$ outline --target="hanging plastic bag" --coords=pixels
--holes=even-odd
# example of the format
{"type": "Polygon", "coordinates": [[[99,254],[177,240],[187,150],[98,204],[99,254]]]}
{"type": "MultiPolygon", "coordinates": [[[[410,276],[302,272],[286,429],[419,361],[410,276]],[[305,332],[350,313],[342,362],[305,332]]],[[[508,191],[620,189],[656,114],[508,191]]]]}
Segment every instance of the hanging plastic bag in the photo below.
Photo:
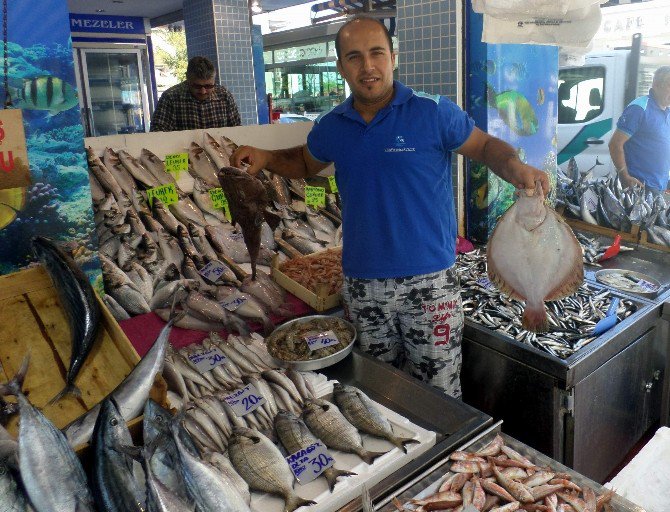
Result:
{"type": "Polygon", "coordinates": [[[522,17],[549,18],[562,18],[566,16],[568,12],[584,9],[604,2],[601,0],[565,0],[561,1],[551,0],[473,0],[472,5],[474,12],[488,15],[502,20],[515,21],[522,17]]]}

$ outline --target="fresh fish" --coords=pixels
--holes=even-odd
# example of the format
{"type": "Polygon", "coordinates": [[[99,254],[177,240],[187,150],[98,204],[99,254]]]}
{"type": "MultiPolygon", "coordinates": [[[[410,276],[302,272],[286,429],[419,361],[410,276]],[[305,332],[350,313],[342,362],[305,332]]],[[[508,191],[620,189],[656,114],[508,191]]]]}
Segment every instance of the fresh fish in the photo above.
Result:
{"type": "Polygon", "coordinates": [[[8,87],[13,90],[11,95],[14,102],[13,107],[29,110],[43,110],[49,112],[49,116],[53,116],[59,113],[70,109],[78,104],[77,92],[74,87],[70,84],[57,77],[49,75],[41,75],[29,78],[22,78],[19,85],[12,86],[8,87]]]}
{"type": "Polygon", "coordinates": [[[120,200],[123,190],[116,180],[113,175],[105,166],[100,158],[95,153],[91,147],[87,147],[87,156],[90,172],[98,181],[106,192],[112,193],[115,199],[120,200]]]}
{"type": "Polygon", "coordinates": [[[80,396],[81,392],[74,383],[77,376],[90,352],[97,335],[102,314],[95,294],[88,278],[69,255],[59,246],[50,239],[43,237],[35,237],[32,242],[33,250],[49,274],[52,280],[62,306],[66,313],[70,329],[71,345],[70,363],[66,377],[66,386],[49,403],[54,403],[67,394],[80,396]]]}
{"type": "Polygon", "coordinates": [[[405,453],[407,453],[406,444],[417,443],[420,441],[410,438],[404,438],[394,435],[392,428],[388,420],[378,410],[370,398],[358,389],[354,387],[337,383],[334,385],[333,396],[335,402],[347,420],[359,430],[378,437],[384,438],[399,448],[405,453]]]}
{"type": "Polygon", "coordinates": [[[166,206],[158,198],[154,198],[152,202],[152,212],[157,221],[172,235],[176,236],[179,226],[182,225],[166,206]]]}
{"type": "Polygon", "coordinates": [[[257,302],[253,296],[241,292],[235,288],[227,286],[219,286],[217,290],[217,300],[223,301],[229,298],[233,297],[237,300],[235,308],[233,311],[244,318],[261,323],[264,329],[264,334],[269,335],[274,329],[274,325],[266,313],[261,305],[257,302]]]}
{"type": "Polygon", "coordinates": [[[260,233],[263,220],[267,221],[271,228],[275,229],[278,224],[278,219],[267,212],[269,201],[266,190],[260,181],[246,172],[237,168],[224,166],[218,174],[221,185],[228,199],[232,222],[241,226],[245,244],[248,250],[252,266],[252,279],[256,279],[256,271],[255,267],[260,251],[260,233]]]}
{"type": "Polygon", "coordinates": [[[322,399],[313,398],[305,401],[303,416],[305,423],[315,436],[330,448],[350,453],[355,453],[368,464],[372,464],[374,460],[388,452],[370,452],[363,447],[361,437],[357,429],[351,424],[334,404],[322,399]]]}
{"type": "Polygon", "coordinates": [[[289,189],[284,178],[274,173],[269,173],[269,180],[272,187],[273,192],[272,196],[273,202],[283,205],[290,205],[291,201],[289,189]]]}
{"type": "Polygon", "coordinates": [[[40,512],[85,512],[94,510],[94,503],[87,484],[86,475],[79,459],[61,432],[36,408],[28,400],[21,390],[28,367],[27,357],[16,376],[10,381],[0,386],[0,395],[12,394],[17,397],[20,409],[20,415],[18,441],[19,467],[23,485],[33,507],[40,512]]]}
{"type": "MultiPolygon", "coordinates": [[[[199,177],[196,177],[194,184],[193,193],[192,193],[195,204],[203,211],[215,217],[220,223],[227,223],[228,221],[225,216],[224,211],[220,208],[216,208],[210,195],[209,190],[213,188],[211,185],[199,177]]],[[[217,181],[217,188],[219,185],[217,181]]]]}
{"type": "Polygon", "coordinates": [[[183,304],[185,308],[194,315],[208,322],[218,323],[227,326],[228,330],[234,332],[242,334],[247,334],[249,330],[245,322],[233,313],[228,311],[216,301],[209,299],[202,294],[196,291],[191,291],[187,297],[183,304]]]}
{"type": "Polygon", "coordinates": [[[124,150],[118,151],[118,156],[122,164],[135,179],[136,181],[140,183],[146,188],[153,188],[161,185],[160,181],[134,157],[124,150]]]}
{"type": "Polygon", "coordinates": [[[554,301],[575,293],[583,281],[583,264],[581,248],[571,229],[553,209],[545,205],[541,186],[538,180],[534,193],[522,192],[517,200],[499,220],[488,244],[487,253],[488,277],[506,295],[526,302],[522,324],[525,329],[534,332],[545,332],[548,327],[548,320],[543,301],[554,301]]]}
{"type": "Polygon", "coordinates": [[[247,504],[250,505],[251,500],[251,496],[248,484],[235,470],[230,461],[226,456],[218,452],[211,451],[204,454],[203,458],[206,460],[233,482],[235,487],[240,493],[247,504]]]}
{"type": "Polygon", "coordinates": [[[3,512],[26,512],[28,509],[27,499],[22,488],[19,475],[15,475],[10,466],[4,461],[0,461],[0,510],[3,512]]]}
{"type": "Polygon", "coordinates": [[[105,192],[101,185],[99,181],[92,172],[89,175],[89,180],[91,192],[92,200],[94,208],[99,208],[98,204],[105,199],[105,192]]]}
{"type": "Polygon", "coordinates": [[[97,507],[101,510],[109,511],[128,512],[135,511],[140,512],[144,510],[144,488],[135,481],[133,470],[133,459],[123,450],[128,447],[132,447],[132,441],[129,430],[113,400],[108,397],[103,400],[95,425],[91,440],[92,448],[94,454],[92,466],[92,489],[97,507]]]}
{"type": "Polygon", "coordinates": [[[140,155],[140,162],[156,179],[161,185],[174,184],[178,191],[179,192],[176,181],[172,175],[166,171],[163,161],[159,158],[154,153],[147,149],[143,148],[140,155]]]}
{"type": "MultiPolygon", "coordinates": [[[[211,225],[207,225],[205,229],[207,236],[210,241],[212,246],[217,253],[224,255],[238,263],[250,262],[251,258],[247,249],[242,239],[238,238],[241,235],[233,232],[232,226],[226,225],[221,225],[217,226],[211,225]]],[[[261,249],[259,247],[259,255],[261,249]]]]}
{"type": "Polygon", "coordinates": [[[282,230],[282,238],[301,253],[305,255],[321,251],[326,247],[326,243],[315,238],[307,238],[289,229],[286,228],[282,230]]]}
{"type": "Polygon", "coordinates": [[[103,163],[113,176],[118,184],[127,195],[131,198],[135,195],[137,187],[133,177],[123,165],[117,153],[110,148],[106,148],[103,153],[103,163]]]}
{"type": "MultiPolygon", "coordinates": [[[[189,170],[191,174],[200,179],[205,184],[207,188],[216,188],[220,186],[217,175],[217,169],[212,162],[203,148],[195,142],[191,142],[189,149],[189,159],[190,165],[189,170]]],[[[195,182],[199,182],[197,178],[195,182]]]]}
{"type": "MultiPolygon", "coordinates": [[[[162,255],[166,262],[174,264],[177,268],[181,268],[184,260],[184,254],[177,239],[164,229],[158,232],[158,242],[162,255]]],[[[185,230],[184,226],[179,225],[177,231],[177,235],[180,229],[185,230]]]]}
{"type": "Polygon", "coordinates": [[[205,133],[205,144],[204,148],[206,152],[211,159],[215,167],[219,170],[225,167],[230,167],[230,159],[224,148],[220,145],[218,141],[208,133],[205,133]]]}
{"type": "MultiPolygon", "coordinates": [[[[274,419],[274,426],[280,441],[289,455],[304,449],[318,441],[318,440],[310,431],[305,424],[304,421],[291,412],[284,410],[279,410],[274,419]]],[[[327,480],[330,491],[333,492],[338,477],[351,476],[357,474],[348,471],[336,469],[334,466],[325,470],[322,474],[327,480]]]]}
{"type": "Polygon", "coordinates": [[[213,466],[197,457],[184,447],[175,425],[172,428],[172,434],[181,458],[187,489],[191,498],[195,503],[197,512],[216,512],[224,510],[228,512],[252,512],[232,480],[227,478],[213,466]]]}
{"type": "Polygon", "coordinates": [[[230,139],[224,135],[221,135],[219,141],[220,141],[220,145],[223,150],[229,157],[238,149],[238,145],[230,139]]]}
{"type": "Polygon", "coordinates": [[[176,203],[169,205],[169,209],[178,220],[184,224],[194,223],[203,227],[207,225],[207,222],[200,208],[188,197],[184,197],[176,203]]]}
{"type": "MultiPolygon", "coordinates": [[[[162,369],[164,363],[166,350],[173,321],[169,321],[163,328],[153,345],[130,373],[109,395],[117,405],[122,416],[127,421],[139,415],[148,397],[156,376],[162,369]]],[[[97,405],[62,429],[70,445],[75,447],[87,442],[91,436],[101,405],[97,405]]]]}
{"type": "Polygon", "coordinates": [[[293,488],[294,477],[289,467],[281,453],[272,442],[259,432],[250,428],[235,427],[230,441],[229,448],[230,459],[235,469],[247,482],[251,490],[270,493],[282,496],[285,501],[284,512],[292,512],[302,506],[314,505],[313,501],[304,499],[294,493],[293,488]]]}
{"type": "Polygon", "coordinates": [[[311,207],[308,207],[306,211],[307,215],[307,220],[314,230],[317,237],[319,232],[324,233],[328,237],[325,241],[331,242],[336,229],[336,227],[331,220],[330,220],[311,207]]]}

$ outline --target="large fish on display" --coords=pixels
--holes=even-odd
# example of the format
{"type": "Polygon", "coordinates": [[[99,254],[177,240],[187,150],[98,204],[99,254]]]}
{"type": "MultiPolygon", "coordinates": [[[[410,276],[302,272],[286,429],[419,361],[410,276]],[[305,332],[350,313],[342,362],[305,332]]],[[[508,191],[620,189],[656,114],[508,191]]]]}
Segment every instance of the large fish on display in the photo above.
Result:
{"type": "Polygon", "coordinates": [[[583,263],[581,247],[571,229],[556,212],[545,204],[542,188],[538,180],[535,191],[521,191],[518,199],[498,221],[487,247],[488,278],[504,293],[512,298],[526,302],[522,323],[523,328],[533,332],[546,332],[549,324],[543,302],[557,300],[574,294],[583,282],[583,263]]]}
{"type": "Polygon", "coordinates": [[[71,351],[70,364],[66,377],[66,386],[49,403],[54,403],[68,393],[78,396],[81,394],[74,382],[90,351],[96,338],[100,323],[101,311],[91,285],[87,277],[70,256],[57,244],[45,237],[36,237],[33,241],[33,250],[49,274],[68,318],[71,337],[71,351]]]}
{"type": "Polygon", "coordinates": [[[261,228],[263,221],[267,221],[273,230],[278,226],[279,220],[277,216],[266,211],[270,201],[265,187],[261,181],[243,170],[232,167],[223,167],[218,174],[219,180],[228,200],[233,225],[239,224],[242,230],[244,241],[250,256],[252,269],[252,280],[256,279],[256,263],[260,251],[261,241],[261,228]]]}
{"type": "Polygon", "coordinates": [[[14,88],[11,94],[14,106],[28,110],[43,110],[48,111],[50,115],[55,115],[59,113],[70,109],[78,104],[77,92],[71,85],[57,77],[49,76],[39,76],[32,78],[24,78],[20,86],[14,88]]]}

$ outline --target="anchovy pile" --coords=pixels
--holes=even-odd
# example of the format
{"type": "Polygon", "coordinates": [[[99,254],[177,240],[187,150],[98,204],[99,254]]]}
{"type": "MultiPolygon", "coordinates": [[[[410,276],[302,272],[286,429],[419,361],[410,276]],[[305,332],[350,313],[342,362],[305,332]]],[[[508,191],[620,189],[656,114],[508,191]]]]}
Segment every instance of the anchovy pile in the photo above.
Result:
{"type": "MultiPolygon", "coordinates": [[[[567,358],[598,337],[592,333],[596,322],[605,317],[613,296],[611,292],[586,283],[582,285],[576,294],[561,300],[546,303],[550,326],[550,331],[543,334],[535,334],[521,328],[521,320],[523,313],[523,304],[518,301],[506,298],[488,280],[486,270],[486,257],[483,251],[477,249],[469,253],[458,255],[456,267],[460,277],[464,312],[468,318],[490,329],[563,359],[567,358]]],[[[638,310],[634,302],[625,299],[620,301],[617,314],[621,321],[638,310]]]]}
{"type": "Polygon", "coordinates": [[[304,180],[286,180],[276,175],[263,172],[259,175],[274,206],[266,210],[281,222],[274,232],[265,221],[261,226],[261,246],[256,259],[260,270],[252,280],[251,259],[239,227],[228,222],[222,209],[215,207],[210,191],[222,187],[216,171],[231,164],[229,160],[237,145],[225,137],[217,139],[206,133],[205,148],[192,142],[189,151],[189,172],[180,173],[177,179],[167,171],[164,163],[151,151],[143,148],[139,160],[123,150],[116,152],[108,147],[101,158],[89,147],[88,154],[91,187],[106,293],[104,300],[117,320],[170,307],[176,294],[185,314],[174,325],[192,329],[241,331],[242,319],[255,321],[271,328],[267,315],[292,316],[290,310],[283,308],[284,294],[269,278],[271,260],[277,254],[280,260],[317,251],[338,244],[341,239],[341,219],[335,198],[332,194],[327,197],[326,213],[304,206],[304,180]],[[178,201],[167,206],[157,197],[149,204],[146,190],[168,184],[175,185],[178,201]],[[236,290],[243,294],[245,307],[225,312],[210,303],[221,302],[236,290]],[[217,266],[214,272],[204,270],[208,264],[217,266]]]}
{"type": "Polygon", "coordinates": [[[624,189],[618,176],[593,179],[590,172],[581,173],[578,169],[575,160],[571,159],[568,165],[567,176],[559,168],[557,194],[557,203],[565,205],[567,213],[590,224],[598,225],[629,233],[633,225],[637,225],[648,233],[649,240],[654,243],[670,247],[670,205],[666,203],[662,194],[645,191],[644,187],[635,186],[624,189]]]}
{"type": "MultiPolygon", "coordinates": [[[[604,256],[606,250],[611,246],[607,245],[603,245],[600,240],[595,237],[589,237],[581,233],[575,231],[575,235],[582,247],[583,253],[583,262],[593,266],[602,267],[599,263],[600,259],[604,256]]],[[[619,252],[633,251],[635,248],[620,245],[619,252]]]]}

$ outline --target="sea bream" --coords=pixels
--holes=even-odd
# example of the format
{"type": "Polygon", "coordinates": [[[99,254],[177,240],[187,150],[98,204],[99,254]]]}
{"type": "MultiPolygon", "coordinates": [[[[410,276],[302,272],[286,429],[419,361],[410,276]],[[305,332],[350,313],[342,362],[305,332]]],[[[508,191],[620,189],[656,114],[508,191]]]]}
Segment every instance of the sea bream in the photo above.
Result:
{"type": "Polygon", "coordinates": [[[583,282],[583,263],[581,247],[570,227],[554,210],[545,204],[541,185],[538,180],[534,191],[521,191],[517,200],[498,221],[487,247],[488,278],[505,294],[512,298],[526,302],[522,323],[523,328],[533,332],[546,332],[549,323],[543,302],[558,300],[575,293],[583,282]]]}

